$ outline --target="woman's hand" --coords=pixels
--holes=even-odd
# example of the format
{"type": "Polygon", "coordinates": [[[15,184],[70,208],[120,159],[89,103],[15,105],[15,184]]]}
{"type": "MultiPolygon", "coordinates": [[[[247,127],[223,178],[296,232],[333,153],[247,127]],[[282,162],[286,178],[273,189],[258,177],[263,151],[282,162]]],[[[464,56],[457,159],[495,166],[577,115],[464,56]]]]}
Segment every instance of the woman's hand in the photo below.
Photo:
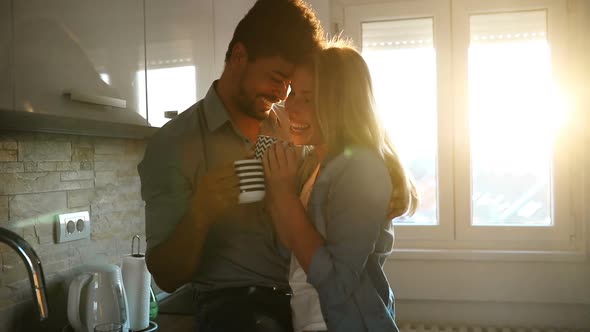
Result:
{"type": "Polygon", "coordinates": [[[263,164],[265,176],[266,190],[266,208],[270,215],[279,237],[285,246],[290,247],[290,228],[288,220],[291,213],[295,209],[301,209],[301,203],[297,194],[296,183],[296,176],[298,164],[298,158],[294,146],[286,142],[279,142],[270,146],[267,150],[263,158],[263,164]]]}
{"type": "Polygon", "coordinates": [[[269,190],[276,192],[280,190],[283,191],[288,191],[296,195],[296,187],[295,189],[297,167],[298,163],[294,146],[287,142],[279,142],[270,146],[267,150],[263,158],[263,164],[265,173],[266,187],[267,193],[269,190]]]}

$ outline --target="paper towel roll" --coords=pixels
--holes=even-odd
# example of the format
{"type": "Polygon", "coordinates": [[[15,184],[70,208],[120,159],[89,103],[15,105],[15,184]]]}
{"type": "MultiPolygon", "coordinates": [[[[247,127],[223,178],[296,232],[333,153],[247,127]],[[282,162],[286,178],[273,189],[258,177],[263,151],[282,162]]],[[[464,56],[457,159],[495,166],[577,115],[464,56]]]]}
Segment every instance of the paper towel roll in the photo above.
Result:
{"type": "Polygon", "coordinates": [[[123,257],[121,270],[123,282],[127,299],[129,312],[129,325],[130,329],[135,331],[144,329],[149,326],[149,309],[151,276],[147,268],[145,261],[145,256],[140,254],[127,255],[123,257]]]}

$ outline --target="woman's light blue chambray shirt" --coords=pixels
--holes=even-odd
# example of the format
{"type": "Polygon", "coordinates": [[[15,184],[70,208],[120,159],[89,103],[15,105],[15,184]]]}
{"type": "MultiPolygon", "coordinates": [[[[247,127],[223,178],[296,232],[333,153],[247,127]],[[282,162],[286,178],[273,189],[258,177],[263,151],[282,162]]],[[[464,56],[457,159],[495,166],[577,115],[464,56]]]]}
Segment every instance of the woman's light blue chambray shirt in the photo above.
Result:
{"type": "Polygon", "coordinates": [[[375,153],[366,149],[355,148],[348,150],[327,163],[322,169],[313,189],[308,205],[308,213],[316,228],[325,237],[325,244],[314,253],[308,272],[308,282],[314,286],[319,295],[322,312],[329,332],[398,331],[394,318],[394,297],[382,267],[392,250],[394,237],[391,223],[386,216],[392,189],[389,173],[382,159],[375,153]]]}

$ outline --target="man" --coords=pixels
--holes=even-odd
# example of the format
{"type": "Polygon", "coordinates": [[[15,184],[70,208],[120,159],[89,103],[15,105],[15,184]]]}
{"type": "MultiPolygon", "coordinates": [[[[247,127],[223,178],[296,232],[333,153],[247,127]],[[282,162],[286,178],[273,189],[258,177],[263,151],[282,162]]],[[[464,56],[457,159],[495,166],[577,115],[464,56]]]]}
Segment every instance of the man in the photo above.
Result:
{"type": "Polygon", "coordinates": [[[142,187],[142,196],[146,203],[147,266],[159,287],[170,293],[182,285],[191,282],[196,290],[197,324],[199,332],[218,331],[291,331],[291,323],[288,280],[289,254],[281,248],[270,221],[259,205],[237,205],[238,183],[231,161],[245,158],[260,133],[282,137],[288,135],[288,124],[274,104],[286,98],[290,78],[295,66],[323,45],[323,32],[313,12],[300,0],[258,0],[237,26],[226,53],[225,67],[220,79],[214,82],[204,98],[159,130],[149,141],[143,161],[138,166],[142,187]]]}

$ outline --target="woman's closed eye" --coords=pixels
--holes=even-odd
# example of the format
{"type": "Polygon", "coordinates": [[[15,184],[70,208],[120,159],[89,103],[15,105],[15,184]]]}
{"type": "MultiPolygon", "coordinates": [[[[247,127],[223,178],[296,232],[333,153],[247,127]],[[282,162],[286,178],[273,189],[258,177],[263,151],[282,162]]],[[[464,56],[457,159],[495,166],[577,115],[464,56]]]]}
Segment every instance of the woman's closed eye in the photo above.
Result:
{"type": "MultiPolygon", "coordinates": [[[[297,95],[295,91],[292,88],[288,96],[289,98],[293,98],[297,95]]],[[[302,101],[307,104],[311,102],[312,101],[311,98],[310,98],[306,96],[306,97],[303,98],[302,101]]]]}

